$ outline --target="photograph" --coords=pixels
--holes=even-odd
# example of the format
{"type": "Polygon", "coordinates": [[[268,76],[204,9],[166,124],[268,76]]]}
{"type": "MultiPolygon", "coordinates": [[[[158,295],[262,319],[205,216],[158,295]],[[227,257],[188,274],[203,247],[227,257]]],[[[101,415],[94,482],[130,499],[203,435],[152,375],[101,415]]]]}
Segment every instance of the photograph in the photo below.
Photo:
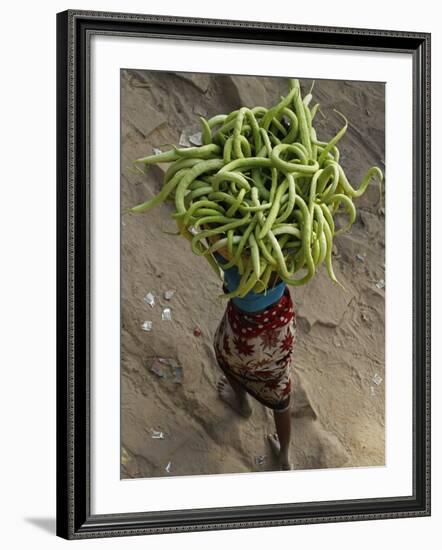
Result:
{"type": "Polygon", "coordinates": [[[57,536],[69,539],[131,536],[360,522],[421,517],[431,515],[431,396],[430,188],[431,32],[346,26],[345,17],[338,26],[135,13],[66,10],[57,14],[57,536]]]}
{"type": "Polygon", "coordinates": [[[242,75],[160,71],[120,68],[121,239],[120,354],[121,479],[269,472],[340,468],[381,467],[385,465],[385,390],[388,377],[385,367],[385,221],[388,211],[385,207],[385,82],[309,79],[295,73],[288,76],[242,75]]]}

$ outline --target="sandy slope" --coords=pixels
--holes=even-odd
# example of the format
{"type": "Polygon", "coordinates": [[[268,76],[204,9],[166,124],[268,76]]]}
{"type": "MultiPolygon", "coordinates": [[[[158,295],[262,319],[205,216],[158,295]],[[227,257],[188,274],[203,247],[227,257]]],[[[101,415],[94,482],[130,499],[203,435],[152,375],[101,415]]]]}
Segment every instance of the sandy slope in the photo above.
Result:
{"type": "MultiPolygon", "coordinates": [[[[204,260],[193,256],[186,241],[163,232],[175,228],[169,217],[171,205],[161,205],[147,214],[122,218],[122,347],[121,352],[122,412],[121,478],[256,471],[276,469],[265,436],[274,429],[271,412],[255,401],[251,420],[240,419],[217,398],[215,387],[219,376],[212,348],[212,337],[225,305],[216,298],[221,292],[220,282],[204,260]],[[157,356],[176,361],[164,379],[150,370],[157,356]],[[171,307],[173,321],[161,321],[162,307],[171,307]],[[153,309],[142,299],[149,290],[157,297],[153,309]],[[152,320],[154,330],[145,333],[140,327],[144,320],[152,320]],[[163,432],[164,439],[152,439],[153,429],[163,432]],[[169,302],[164,297],[165,290],[177,290],[169,302]],[[194,336],[195,327],[201,328],[201,336],[194,336]]],[[[334,262],[336,273],[348,292],[331,283],[322,267],[312,283],[291,292],[298,311],[298,334],[294,364],[293,437],[292,448],[295,467],[301,469],[384,464],[384,380],[377,385],[372,379],[376,374],[384,379],[384,289],[377,288],[374,282],[385,278],[383,209],[379,210],[377,189],[371,186],[365,196],[358,200],[358,218],[350,234],[336,238],[334,262]]],[[[161,188],[163,170],[154,166],[145,176],[132,170],[132,161],[167,143],[178,143],[182,129],[189,135],[200,130],[195,112],[210,116],[246,105],[273,105],[286,90],[286,79],[154,73],[122,70],[122,208],[147,200],[161,188]]],[[[326,139],[336,132],[342,122],[331,109],[339,109],[352,123],[340,146],[342,163],[351,182],[358,182],[368,167],[376,164],[384,170],[384,89],[383,84],[324,81],[315,82],[314,96],[327,119],[318,114],[315,125],[320,139],[326,139]]],[[[301,81],[305,91],[312,82],[301,81]]]]}

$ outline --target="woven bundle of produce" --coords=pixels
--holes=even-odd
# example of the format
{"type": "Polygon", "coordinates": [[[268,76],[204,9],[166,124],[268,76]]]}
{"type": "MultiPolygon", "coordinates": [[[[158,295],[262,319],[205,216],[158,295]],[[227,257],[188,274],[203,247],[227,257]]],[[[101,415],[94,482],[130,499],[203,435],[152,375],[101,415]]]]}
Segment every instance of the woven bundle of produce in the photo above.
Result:
{"type": "Polygon", "coordinates": [[[180,234],[190,241],[192,251],[197,255],[204,256],[219,274],[215,252],[221,253],[228,261],[222,268],[237,266],[242,278],[237,289],[224,297],[245,296],[249,291],[264,292],[275,277],[295,286],[303,285],[313,278],[318,266],[324,262],[330,279],[339,284],[332,267],[333,237],[351,228],[356,218],[356,209],[353,200],[364,193],[373,177],[382,182],[383,176],[379,167],[371,167],[356,189],[350,184],[341,165],[337,144],[347,130],[348,122],[342,114],[345,125],[328,143],[318,140],[313,123],[319,104],[310,107],[312,93],[302,97],[299,80],[290,79],[288,94],[270,109],[243,107],[228,114],[217,115],[208,120],[199,116],[202,127],[202,146],[179,148],[135,160],[136,164],[149,165],[163,162],[171,163],[165,174],[162,190],[152,199],[128,210],[133,213],[145,212],[166,199],[172,199],[176,209],[172,216],[176,221],[180,234]],[[342,212],[347,215],[347,225],[338,229],[335,225],[336,215],[342,212]]]}

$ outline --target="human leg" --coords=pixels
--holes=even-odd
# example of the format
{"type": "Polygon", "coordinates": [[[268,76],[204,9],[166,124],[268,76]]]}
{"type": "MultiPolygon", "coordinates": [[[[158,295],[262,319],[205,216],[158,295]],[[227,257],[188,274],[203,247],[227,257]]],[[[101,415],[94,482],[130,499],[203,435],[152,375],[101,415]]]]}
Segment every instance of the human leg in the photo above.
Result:
{"type": "Polygon", "coordinates": [[[282,411],[275,410],[273,411],[276,430],[276,434],[269,434],[269,441],[278,459],[281,470],[287,470],[292,469],[290,462],[290,452],[291,430],[291,420],[290,409],[288,408],[282,411]]]}
{"type": "Polygon", "coordinates": [[[247,393],[233,377],[226,373],[219,381],[217,386],[219,397],[240,415],[247,418],[251,415],[252,411],[247,393]]]}

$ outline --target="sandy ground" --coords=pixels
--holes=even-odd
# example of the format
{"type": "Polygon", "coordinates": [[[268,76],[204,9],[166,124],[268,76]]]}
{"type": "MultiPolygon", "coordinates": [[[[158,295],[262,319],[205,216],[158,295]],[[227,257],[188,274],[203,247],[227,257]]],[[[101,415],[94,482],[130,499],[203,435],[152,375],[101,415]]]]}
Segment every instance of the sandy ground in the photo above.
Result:
{"type": "MultiPolygon", "coordinates": [[[[264,471],[277,469],[265,436],[274,431],[272,412],[254,400],[252,418],[242,420],[217,397],[216,384],[220,375],[212,348],[212,337],[225,307],[218,297],[222,285],[204,259],[194,257],[186,240],[164,233],[176,229],[169,217],[172,206],[162,204],[147,214],[122,217],[121,421],[121,478],[264,471]],[[142,300],[149,291],[157,297],[153,308],[142,300]],[[163,307],[171,308],[172,321],[162,320],[163,307]],[[154,323],[150,332],[141,330],[144,320],[154,323]],[[166,290],[176,290],[170,301],[163,296],[166,290]]],[[[335,239],[334,262],[336,274],[348,291],[332,284],[322,267],[312,282],[291,292],[298,312],[298,330],[293,372],[294,380],[292,458],[296,469],[372,466],[384,464],[384,288],[378,288],[375,282],[385,279],[384,238],[384,209],[379,207],[377,187],[373,186],[357,201],[358,217],[350,233],[335,239]]],[[[272,106],[287,89],[285,79],[159,73],[127,70],[121,72],[122,102],[122,209],[146,200],[161,188],[163,169],[153,166],[145,176],[133,170],[132,160],[153,152],[153,147],[178,142],[182,131],[190,135],[200,130],[196,113],[210,116],[243,106],[272,106]]],[[[324,117],[318,114],[315,123],[319,139],[329,139],[342,124],[333,107],[345,114],[352,124],[340,144],[341,162],[351,182],[357,185],[368,167],[376,164],[384,171],[384,85],[380,83],[316,81],[313,98],[320,103],[324,117]]],[[[305,93],[312,82],[300,80],[305,93]]]]}

